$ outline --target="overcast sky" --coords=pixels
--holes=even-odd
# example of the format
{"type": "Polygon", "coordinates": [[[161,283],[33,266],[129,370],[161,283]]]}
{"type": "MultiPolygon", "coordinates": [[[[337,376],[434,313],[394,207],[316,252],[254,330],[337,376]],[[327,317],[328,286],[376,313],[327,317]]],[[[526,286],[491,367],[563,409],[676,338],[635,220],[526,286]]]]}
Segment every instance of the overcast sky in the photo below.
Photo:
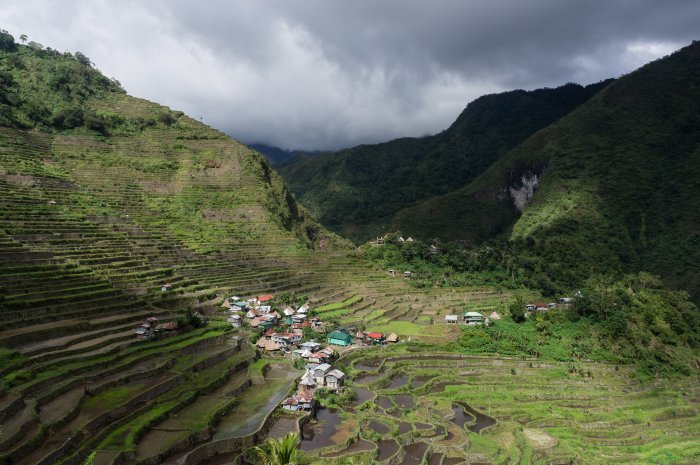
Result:
{"type": "Polygon", "coordinates": [[[573,82],[587,84],[630,72],[644,63],[667,54],[699,38],[700,0],[457,0],[141,0],[1,0],[0,26],[19,38],[20,34],[59,51],[83,51],[105,75],[118,79],[130,95],[146,98],[185,112],[247,143],[262,142],[287,148],[313,149],[342,147],[438,132],[449,125],[470,100],[484,94],[519,88],[530,89],[573,82]]]}

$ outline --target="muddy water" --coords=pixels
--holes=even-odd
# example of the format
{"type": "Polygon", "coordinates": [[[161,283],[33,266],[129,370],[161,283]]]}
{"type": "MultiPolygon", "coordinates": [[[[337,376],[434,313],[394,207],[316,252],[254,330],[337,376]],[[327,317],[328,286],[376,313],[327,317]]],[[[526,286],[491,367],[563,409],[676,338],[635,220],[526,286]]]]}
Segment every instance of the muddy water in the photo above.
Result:
{"type": "Polygon", "coordinates": [[[384,375],[383,373],[380,373],[376,374],[368,374],[362,375],[358,377],[354,380],[356,384],[359,384],[364,385],[369,384],[383,377],[384,375]]]}
{"type": "Polygon", "coordinates": [[[402,374],[393,378],[389,384],[387,388],[390,389],[396,389],[406,385],[409,379],[409,375],[407,374],[402,374]]]}
{"type": "Polygon", "coordinates": [[[413,387],[416,388],[422,387],[427,382],[433,378],[434,377],[428,376],[415,376],[413,380],[413,387]]]}
{"type": "Polygon", "coordinates": [[[413,430],[413,427],[411,423],[405,422],[401,422],[398,424],[399,428],[399,434],[404,434],[408,432],[413,430]]]}
{"type": "Polygon", "coordinates": [[[464,459],[462,458],[447,458],[443,461],[443,465],[455,465],[464,463],[464,459]]]}
{"type": "Polygon", "coordinates": [[[350,423],[344,423],[340,416],[340,412],[335,409],[319,409],[316,414],[316,422],[309,422],[304,425],[302,432],[302,441],[300,446],[301,450],[308,451],[340,443],[349,438],[352,432],[350,423]]]}
{"type": "Polygon", "coordinates": [[[463,407],[465,411],[472,415],[475,419],[475,423],[473,425],[469,426],[469,430],[476,433],[480,433],[484,429],[489,427],[497,423],[495,419],[476,410],[465,403],[460,403],[463,407]]]}
{"type": "Polygon", "coordinates": [[[463,428],[465,424],[474,421],[476,418],[466,411],[463,405],[459,404],[453,404],[452,409],[454,414],[454,418],[450,420],[457,425],[463,428]]]}
{"type": "Polygon", "coordinates": [[[364,360],[359,363],[353,364],[353,368],[357,370],[368,371],[375,371],[379,367],[381,363],[381,359],[367,359],[369,360],[364,360]]]}
{"type": "Polygon", "coordinates": [[[392,439],[393,440],[382,440],[377,443],[379,450],[379,454],[375,460],[380,462],[394,456],[399,449],[399,445],[396,441],[392,439]]]}
{"type": "Polygon", "coordinates": [[[399,394],[393,396],[395,402],[399,408],[403,409],[407,409],[414,408],[415,404],[413,396],[409,394],[399,394]]]}
{"type": "Polygon", "coordinates": [[[374,393],[368,389],[358,386],[353,388],[356,394],[356,400],[349,405],[356,406],[361,404],[367,401],[373,399],[374,393]]]}
{"type": "Polygon", "coordinates": [[[381,435],[383,435],[389,432],[391,428],[387,425],[381,422],[374,420],[369,423],[368,427],[377,433],[381,435]]]}
{"type": "Polygon", "coordinates": [[[418,442],[403,447],[407,455],[401,463],[403,465],[417,465],[421,464],[426,451],[428,447],[428,444],[422,442],[418,442]]]}
{"type": "Polygon", "coordinates": [[[369,451],[376,449],[376,445],[372,442],[361,439],[354,443],[349,447],[341,451],[334,453],[322,455],[323,458],[334,458],[357,453],[369,451]]]}
{"type": "Polygon", "coordinates": [[[432,454],[428,463],[428,465],[440,465],[443,455],[442,453],[435,453],[433,454],[432,454]]]}
{"type": "Polygon", "coordinates": [[[390,398],[387,396],[382,395],[377,397],[376,402],[380,407],[386,411],[386,410],[390,410],[394,408],[394,406],[390,398]]]}
{"type": "Polygon", "coordinates": [[[428,394],[439,393],[444,391],[446,386],[457,386],[463,384],[463,383],[447,381],[442,381],[436,383],[432,385],[428,388],[428,394]]]}

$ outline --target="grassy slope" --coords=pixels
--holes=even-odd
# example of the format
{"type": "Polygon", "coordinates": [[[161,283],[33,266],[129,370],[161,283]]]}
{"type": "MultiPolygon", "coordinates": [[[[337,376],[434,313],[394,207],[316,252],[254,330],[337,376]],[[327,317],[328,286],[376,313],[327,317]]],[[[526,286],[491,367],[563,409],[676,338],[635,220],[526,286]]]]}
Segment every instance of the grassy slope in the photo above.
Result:
{"type": "Polygon", "coordinates": [[[584,87],[572,84],[555,89],[543,89],[527,92],[519,90],[482,97],[469,104],[450,128],[434,136],[419,138],[403,138],[381,144],[360,146],[342,151],[311,157],[299,157],[280,166],[280,171],[302,203],[310,208],[323,224],[347,237],[364,241],[377,232],[383,233],[391,218],[399,209],[436,195],[440,195],[462,187],[504,154],[539,129],[548,125],[584,102],[608,82],[584,87]]]}
{"type": "MultiPolygon", "coordinates": [[[[130,182],[146,207],[164,213],[159,221],[179,237],[199,238],[208,243],[202,249],[216,250],[222,241],[237,237],[239,241],[268,235],[271,241],[299,242],[307,247],[344,247],[346,243],[318,225],[303,208],[296,204],[283,181],[262,156],[223,134],[168,108],[125,95],[116,83],[105,78],[96,70],[65,54],[20,46],[15,50],[5,50],[0,57],[0,72],[7,85],[0,96],[1,124],[23,130],[36,128],[53,135],[48,142],[54,146],[52,160],[30,160],[37,166],[29,166],[30,161],[6,155],[2,167],[5,174],[52,176],[71,182],[80,177],[85,184],[110,180],[123,185],[130,182]],[[245,208],[252,210],[253,218],[245,217],[245,208]],[[285,236],[292,232],[297,240],[285,236]]],[[[103,205],[98,195],[85,191],[75,195],[84,195],[103,205]]],[[[117,213],[105,205],[101,214],[117,213]]],[[[6,141],[21,135],[7,133],[6,141]]]]}
{"type": "Polygon", "coordinates": [[[700,88],[697,82],[700,44],[696,43],[668,57],[652,63],[616,81],[578,109],[551,126],[538,132],[495,164],[466,188],[400,212],[395,225],[429,234],[435,224],[449,226],[447,238],[478,241],[498,233],[509,233],[512,240],[525,242],[534,260],[554,269],[578,268],[593,272],[642,269],[661,274],[670,286],[686,289],[697,299],[699,278],[700,208],[697,192],[700,164],[700,88]],[[513,207],[508,188],[520,186],[521,175],[529,172],[542,175],[537,193],[520,217],[513,207]],[[431,222],[423,221],[430,211],[431,222]]]}

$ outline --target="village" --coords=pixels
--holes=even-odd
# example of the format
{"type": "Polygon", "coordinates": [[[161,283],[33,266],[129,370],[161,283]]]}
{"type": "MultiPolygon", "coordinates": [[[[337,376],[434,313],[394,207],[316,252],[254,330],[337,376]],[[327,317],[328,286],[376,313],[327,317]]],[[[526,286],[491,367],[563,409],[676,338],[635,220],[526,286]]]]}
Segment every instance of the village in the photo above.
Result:
{"type": "Polygon", "coordinates": [[[255,345],[265,356],[276,357],[289,357],[296,366],[305,370],[299,381],[297,392],[283,401],[281,405],[284,409],[293,411],[312,410],[315,406],[315,391],[322,387],[331,391],[339,391],[343,389],[347,374],[331,365],[340,353],[362,346],[378,346],[400,342],[396,333],[386,334],[378,332],[357,331],[352,328],[333,327],[316,316],[307,302],[295,308],[289,303],[283,302],[284,309],[280,311],[275,310],[274,295],[267,294],[244,300],[237,296],[228,297],[222,305],[228,312],[227,320],[235,329],[245,325],[254,330],[257,338],[255,345]]]}
{"type": "MultiPolygon", "coordinates": [[[[246,327],[252,330],[252,338],[256,339],[255,346],[265,357],[281,358],[288,357],[295,366],[304,371],[298,382],[296,392],[282,401],[281,408],[292,411],[309,411],[317,407],[316,392],[320,388],[333,392],[343,391],[347,374],[332,365],[340,354],[356,348],[372,346],[382,346],[401,342],[397,333],[386,334],[379,332],[363,331],[326,322],[314,314],[308,302],[295,306],[287,302],[277,303],[272,293],[246,299],[236,296],[227,297],[220,307],[226,312],[226,321],[234,328],[246,327]],[[284,307],[280,312],[276,308],[284,307]]],[[[135,329],[135,337],[140,340],[157,339],[166,334],[177,331],[182,325],[200,326],[205,324],[205,317],[198,312],[190,312],[178,321],[160,323],[155,316],[148,317],[135,329]]],[[[475,311],[466,311],[461,314],[446,314],[443,323],[449,325],[461,324],[469,326],[483,325],[487,326],[503,318],[496,310],[486,314],[475,311]]],[[[535,302],[525,304],[524,312],[527,316],[557,308],[566,308],[573,302],[574,298],[563,297],[549,303],[535,302]]],[[[406,271],[403,276],[410,279],[411,273],[406,271]]],[[[394,275],[394,270],[389,270],[387,274],[394,275]]]]}

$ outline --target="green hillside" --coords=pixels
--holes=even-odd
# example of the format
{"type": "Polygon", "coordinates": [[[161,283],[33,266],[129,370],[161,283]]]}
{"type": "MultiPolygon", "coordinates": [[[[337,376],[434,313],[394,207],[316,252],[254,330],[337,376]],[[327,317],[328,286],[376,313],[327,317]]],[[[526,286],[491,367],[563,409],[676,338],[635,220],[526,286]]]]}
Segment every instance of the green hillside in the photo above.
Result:
{"type": "Polygon", "coordinates": [[[696,42],[670,56],[651,63],[611,84],[585,104],[549,127],[538,132],[497,162],[486,172],[463,189],[404,210],[397,215],[394,226],[423,238],[439,234],[445,239],[464,239],[477,242],[502,233],[521,247],[525,256],[522,273],[544,270],[555,287],[574,286],[589,274],[645,270],[662,275],[668,286],[689,291],[696,301],[700,295],[700,197],[697,190],[700,179],[700,43],[696,42]],[[524,180],[533,180],[536,174],[539,183],[521,215],[514,205],[514,193],[525,194],[524,180]]]}
{"type": "Polygon", "coordinates": [[[261,155],[224,135],[166,107],[127,96],[117,83],[102,76],[82,54],[70,54],[13,45],[0,56],[0,77],[4,84],[0,92],[0,123],[9,128],[3,133],[7,145],[24,142],[38,146],[36,157],[22,158],[6,150],[2,162],[6,182],[13,175],[30,175],[53,177],[67,183],[82,182],[77,194],[85,197],[80,207],[87,214],[98,216],[119,215],[128,202],[137,202],[151,212],[132,220],[146,224],[153,221],[201,252],[218,250],[227,242],[292,243],[297,241],[307,247],[345,247],[345,243],[319,226],[294,200],[281,179],[261,155]],[[100,199],[100,194],[89,190],[94,181],[112,183],[122,189],[130,189],[129,198],[100,199]]]}
{"type": "Polygon", "coordinates": [[[403,138],[376,145],[365,145],[312,157],[297,157],[279,167],[280,172],[302,204],[308,207],[322,224],[346,237],[363,242],[385,231],[395,213],[403,208],[425,199],[461,188],[503,155],[538,130],[552,123],[584,102],[609,82],[583,87],[571,83],[555,89],[541,89],[528,92],[521,90],[484,96],[470,103],[450,127],[437,135],[420,138],[403,138]]]}

